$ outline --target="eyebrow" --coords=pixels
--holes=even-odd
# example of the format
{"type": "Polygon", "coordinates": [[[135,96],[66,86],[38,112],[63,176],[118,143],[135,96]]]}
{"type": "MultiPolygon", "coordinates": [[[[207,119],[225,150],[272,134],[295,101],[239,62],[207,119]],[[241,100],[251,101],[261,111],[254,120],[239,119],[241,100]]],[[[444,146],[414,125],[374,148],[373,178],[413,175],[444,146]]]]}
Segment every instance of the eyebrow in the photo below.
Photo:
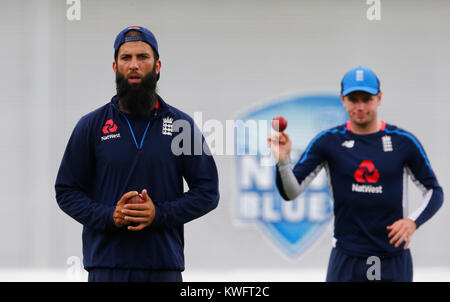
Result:
{"type": "MultiPolygon", "coordinates": [[[[136,56],[150,56],[150,53],[146,52],[142,53],[137,53],[136,56]]],[[[123,53],[119,55],[121,56],[119,57],[130,56],[132,55],[129,53],[123,53]]]]}

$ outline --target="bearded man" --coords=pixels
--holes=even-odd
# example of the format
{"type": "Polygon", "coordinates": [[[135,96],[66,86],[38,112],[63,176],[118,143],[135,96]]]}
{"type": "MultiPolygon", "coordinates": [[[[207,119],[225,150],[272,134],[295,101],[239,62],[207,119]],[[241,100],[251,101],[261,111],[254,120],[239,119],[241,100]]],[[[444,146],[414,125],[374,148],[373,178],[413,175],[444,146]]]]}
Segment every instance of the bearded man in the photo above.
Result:
{"type": "Polygon", "coordinates": [[[58,205],[64,212],[83,225],[83,262],[85,269],[89,272],[88,281],[112,282],[137,281],[181,282],[184,268],[184,224],[205,214],[217,207],[219,198],[217,169],[213,158],[191,117],[166,103],[156,92],[161,66],[156,38],[148,29],[138,26],[130,26],[120,32],[115,40],[113,69],[116,76],[117,93],[110,102],[82,117],[76,125],[67,145],[57,176],[55,188],[58,205]],[[182,153],[179,144],[172,143],[178,129],[189,140],[183,140],[182,153]],[[202,146],[201,151],[194,153],[194,145],[202,146]],[[189,187],[188,191],[184,192],[183,178],[189,187]],[[184,127],[174,127],[177,123],[184,127]]]}

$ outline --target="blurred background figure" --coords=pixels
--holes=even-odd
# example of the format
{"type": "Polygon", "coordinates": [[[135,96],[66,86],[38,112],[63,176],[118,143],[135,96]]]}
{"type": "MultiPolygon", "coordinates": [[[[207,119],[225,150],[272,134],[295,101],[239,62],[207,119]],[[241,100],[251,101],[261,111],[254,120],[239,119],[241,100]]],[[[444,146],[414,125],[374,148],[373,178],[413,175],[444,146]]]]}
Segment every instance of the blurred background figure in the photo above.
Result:
{"type": "Polygon", "coordinates": [[[350,119],[346,123],[321,132],[310,142],[308,147],[292,169],[290,161],[291,141],[288,135],[283,132],[273,133],[268,140],[277,163],[277,187],[284,199],[289,201],[297,198],[313,180],[322,168],[326,169],[333,201],[334,214],[333,247],[328,266],[326,282],[342,282],[386,281],[409,282],[413,281],[413,269],[411,253],[408,247],[415,230],[434,215],[442,205],[443,193],[421,144],[413,135],[398,127],[387,123],[378,117],[378,108],[381,104],[382,95],[379,79],[371,69],[358,67],[347,72],[341,82],[341,99],[350,119]],[[408,211],[407,182],[404,178],[409,175],[423,192],[424,199],[422,205],[410,215],[408,211]],[[371,259],[377,259],[376,267],[367,266],[371,259]]]}

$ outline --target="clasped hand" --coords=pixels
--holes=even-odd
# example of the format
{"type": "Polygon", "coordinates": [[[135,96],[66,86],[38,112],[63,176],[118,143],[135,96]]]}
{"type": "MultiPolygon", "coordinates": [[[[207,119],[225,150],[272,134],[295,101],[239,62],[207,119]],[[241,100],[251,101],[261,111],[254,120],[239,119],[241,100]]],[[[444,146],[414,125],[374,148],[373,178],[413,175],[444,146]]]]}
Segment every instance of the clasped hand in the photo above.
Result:
{"type": "Polygon", "coordinates": [[[115,225],[119,228],[126,226],[128,230],[135,231],[139,231],[151,224],[154,219],[155,215],[155,208],[154,204],[147,192],[145,188],[140,194],[136,191],[131,191],[124,194],[118,202],[115,209],[113,216],[114,221],[115,225]],[[139,194],[144,201],[144,203],[139,203],[129,204],[125,203],[131,198],[139,194]]]}

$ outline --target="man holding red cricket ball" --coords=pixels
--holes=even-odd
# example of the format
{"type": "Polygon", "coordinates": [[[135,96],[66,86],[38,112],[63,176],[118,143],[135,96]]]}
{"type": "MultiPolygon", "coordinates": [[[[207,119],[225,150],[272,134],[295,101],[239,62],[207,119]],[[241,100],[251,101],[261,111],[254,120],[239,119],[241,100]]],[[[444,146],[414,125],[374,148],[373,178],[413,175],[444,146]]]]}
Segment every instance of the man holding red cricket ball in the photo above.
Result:
{"type": "Polygon", "coordinates": [[[175,282],[182,281],[181,273],[184,269],[184,224],[202,216],[217,207],[219,198],[217,169],[213,158],[192,118],[185,113],[167,104],[156,92],[161,66],[156,38],[147,28],[132,26],[120,31],[115,40],[113,69],[115,73],[117,93],[107,104],[82,117],[76,126],[67,145],[58,173],[55,186],[57,203],[62,210],[83,225],[83,262],[85,269],[89,272],[88,281],[113,282],[143,282],[156,281],[175,282]],[[191,150],[184,149],[180,154],[172,149],[173,129],[191,139],[191,150]],[[200,155],[193,151],[196,145],[202,146],[200,155]],[[178,121],[183,124],[180,130],[174,124],[178,121]],[[189,190],[185,193],[183,181],[187,183],[189,190]]]}
{"type": "Polygon", "coordinates": [[[330,255],[326,281],[400,281],[405,282],[413,280],[413,271],[412,258],[409,247],[413,233],[437,212],[443,203],[443,191],[437,180],[423,147],[417,138],[409,132],[379,119],[378,112],[382,96],[379,79],[371,69],[360,66],[347,72],[341,82],[341,101],[349,116],[348,123],[322,131],[312,139],[299,159],[291,166],[290,157],[292,141],[284,131],[288,123],[281,117],[274,118],[272,124],[275,131],[268,139],[272,153],[277,162],[276,173],[276,182],[280,195],[287,201],[297,199],[321,170],[325,169],[328,177],[330,194],[333,200],[334,225],[333,236],[333,246],[330,255]],[[408,212],[408,175],[423,192],[423,203],[415,212],[408,212]],[[374,274],[368,265],[377,258],[380,265],[374,274]]]}

